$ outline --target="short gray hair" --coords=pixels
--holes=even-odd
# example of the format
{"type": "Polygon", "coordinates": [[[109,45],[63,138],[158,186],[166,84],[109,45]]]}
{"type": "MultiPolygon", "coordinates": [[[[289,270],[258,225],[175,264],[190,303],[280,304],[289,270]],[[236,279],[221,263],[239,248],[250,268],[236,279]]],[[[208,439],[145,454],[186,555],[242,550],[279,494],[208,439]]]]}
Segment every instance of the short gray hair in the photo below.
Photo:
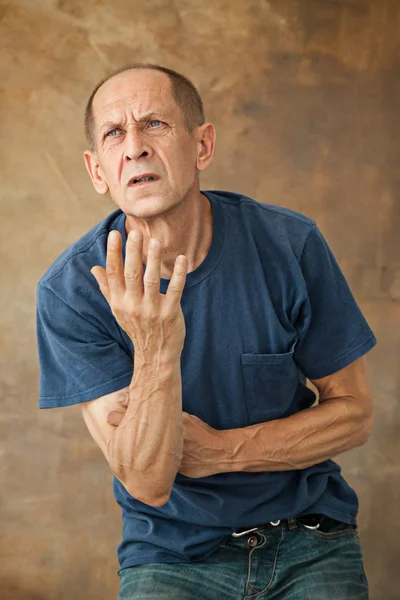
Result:
{"type": "Polygon", "coordinates": [[[198,91],[191,81],[183,75],[169,68],[154,64],[144,63],[134,63],[119,68],[100,81],[93,90],[86,105],[84,123],[85,134],[91,150],[93,151],[96,147],[95,138],[95,128],[93,110],[93,100],[97,92],[101,86],[114,76],[123,72],[135,69],[151,69],[160,71],[166,74],[169,78],[171,82],[173,95],[176,103],[182,112],[184,124],[190,134],[196,126],[203,125],[205,121],[204,108],[202,100],[198,91]]]}

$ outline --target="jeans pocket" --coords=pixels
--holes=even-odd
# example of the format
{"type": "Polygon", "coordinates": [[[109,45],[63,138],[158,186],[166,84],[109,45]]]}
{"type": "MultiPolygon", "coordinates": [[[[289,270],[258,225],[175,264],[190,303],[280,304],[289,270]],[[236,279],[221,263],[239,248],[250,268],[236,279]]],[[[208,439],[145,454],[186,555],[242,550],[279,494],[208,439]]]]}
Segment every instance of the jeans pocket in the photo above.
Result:
{"type": "Polygon", "coordinates": [[[318,529],[310,529],[298,520],[299,527],[316,538],[330,540],[338,539],[343,537],[352,536],[358,537],[358,525],[350,524],[325,516],[324,517],[318,529]]]}
{"type": "Polygon", "coordinates": [[[286,416],[293,401],[298,384],[299,379],[297,366],[293,358],[293,351],[281,354],[251,354],[245,353],[241,354],[241,361],[245,403],[249,425],[275,419],[282,418],[286,416]]]}

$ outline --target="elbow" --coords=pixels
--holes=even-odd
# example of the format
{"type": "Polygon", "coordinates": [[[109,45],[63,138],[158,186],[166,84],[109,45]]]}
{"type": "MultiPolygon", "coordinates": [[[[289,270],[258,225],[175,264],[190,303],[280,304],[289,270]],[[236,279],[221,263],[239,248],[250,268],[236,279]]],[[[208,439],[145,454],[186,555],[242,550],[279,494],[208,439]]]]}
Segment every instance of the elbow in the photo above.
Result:
{"type": "Polygon", "coordinates": [[[357,402],[350,403],[346,402],[346,407],[348,411],[349,425],[352,424],[353,433],[352,436],[354,446],[360,446],[366,443],[372,434],[374,423],[374,403],[372,394],[357,397],[357,402]]]}
{"type": "Polygon", "coordinates": [[[122,484],[130,496],[143,503],[149,506],[154,507],[161,507],[167,504],[170,498],[171,493],[157,496],[153,494],[142,494],[143,490],[138,489],[128,483],[121,482],[122,484]]]}
{"type": "Polygon", "coordinates": [[[374,411],[372,407],[371,410],[364,414],[362,418],[362,426],[360,429],[360,445],[365,444],[369,439],[372,433],[374,425],[374,411]]]}
{"type": "Polygon", "coordinates": [[[123,486],[130,496],[143,503],[149,506],[156,507],[162,507],[169,501],[171,494],[172,488],[167,491],[164,484],[162,488],[158,489],[154,482],[154,477],[150,477],[150,478],[143,473],[133,473],[131,469],[127,469],[118,464],[118,468],[111,468],[114,475],[123,486]]]}
{"type": "Polygon", "coordinates": [[[369,439],[371,436],[373,430],[374,424],[374,417],[375,416],[371,415],[369,417],[365,419],[365,423],[364,427],[363,438],[362,444],[366,443],[369,439]]]}
{"type": "Polygon", "coordinates": [[[149,506],[156,507],[162,507],[169,501],[172,491],[173,481],[166,481],[164,477],[159,472],[155,473],[147,469],[140,470],[135,468],[132,461],[126,460],[126,458],[121,459],[115,452],[115,447],[109,448],[108,460],[112,473],[123,486],[130,496],[149,506]]]}
{"type": "Polygon", "coordinates": [[[171,494],[168,495],[157,499],[152,501],[151,504],[149,503],[150,506],[155,507],[161,507],[165,505],[169,502],[170,496],[171,494]]]}

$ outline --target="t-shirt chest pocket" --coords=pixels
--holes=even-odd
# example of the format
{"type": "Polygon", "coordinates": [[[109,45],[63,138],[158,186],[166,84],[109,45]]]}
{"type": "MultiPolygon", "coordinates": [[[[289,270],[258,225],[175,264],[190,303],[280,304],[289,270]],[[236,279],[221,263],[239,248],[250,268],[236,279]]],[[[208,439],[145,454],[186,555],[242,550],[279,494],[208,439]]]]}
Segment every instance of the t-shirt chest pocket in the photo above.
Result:
{"type": "Polygon", "coordinates": [[[241,361],[245,401],[249,425],[275,419],[284,418],[287,414],[289,408],[293,401],[299,379],[298,370],[293,358],[293,351],[282,354],[241,354],[241,361]]]}

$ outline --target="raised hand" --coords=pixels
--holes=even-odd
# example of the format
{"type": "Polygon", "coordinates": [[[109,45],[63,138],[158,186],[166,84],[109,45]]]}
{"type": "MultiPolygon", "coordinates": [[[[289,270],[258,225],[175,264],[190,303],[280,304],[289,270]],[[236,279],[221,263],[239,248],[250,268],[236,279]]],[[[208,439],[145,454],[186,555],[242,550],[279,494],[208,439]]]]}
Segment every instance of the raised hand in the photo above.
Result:
{"type": "Polygon", "coordinates": [[[133,342],[135,357],[146,362],[154,359],[161,354],[168,359],[180,358],[186,332],[184,318],[180,303],[186,280],[188,261],[184,255],[179,255],[175,261],[173,273],[165,296],[160,291],[161,242],[154,238],[149,240],[147,264],[144,276],[142,263],[143,237],[141,231],[133,230],[128,235],[126,247],[125,267],[122,263],[122,239],[119,231],[111,231],[108,237],[107,248],[106,269],[96,265],[91,270],[117,321],[133,342]]]}

